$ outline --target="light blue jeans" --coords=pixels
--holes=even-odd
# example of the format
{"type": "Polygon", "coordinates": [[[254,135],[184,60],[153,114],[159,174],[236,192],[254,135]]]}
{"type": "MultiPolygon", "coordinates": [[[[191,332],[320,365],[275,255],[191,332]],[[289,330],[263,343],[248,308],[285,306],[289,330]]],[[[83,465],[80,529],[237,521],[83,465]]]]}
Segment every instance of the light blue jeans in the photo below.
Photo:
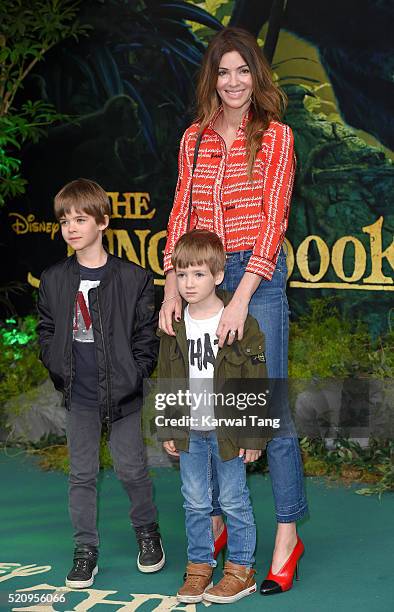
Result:
{"type": "MultiPolygon", "coordinates": [[[[266,347],[266,362],[269,379],[288,378],[288,351],[289,311],[286,293],[287,268],[285,253],[281,250],[273,276],[270,281],[262,279],[249,304],[249,312],[258,322],[265,335],[266,347]]],[[[303,479],[303,470],[298,440],[295,433],[294,436],[276,437],[267,444],[267,456],[274,499],[277,522],[288,523],[301,519],[308,511],[303,479]]],[[[225,276],[220,288],[229,291],[234,292],[239,285],[252,252],[248,250],[227,254],[225,276]]],[[[219,483],[213,470],[213,514],[221,514],[220,502],[218,498],[219,483]]],[[[289,412],[285,405],[284,413],[289,412]]]]}
{"type": "Polygon", "coordinates": [[[227,518],[228,540],[228,559],[235,564],[251,567],[254,562],[254,554],[256,543],[256,528],[246,480],[246,469],[242,458],[236,457],[225,462],[220,458],[216,432],[190,431],[189,452],[180,451],[180,470],[184,502],[186,529],[188,544],[187,554],[188,560],[194,563],[207,563],[214,567],[216,563],[213,557],[214,547],[211,522],[212,504],[212,469],[214,469],[219,493],[218,500],[221,510],[227,518]]]}

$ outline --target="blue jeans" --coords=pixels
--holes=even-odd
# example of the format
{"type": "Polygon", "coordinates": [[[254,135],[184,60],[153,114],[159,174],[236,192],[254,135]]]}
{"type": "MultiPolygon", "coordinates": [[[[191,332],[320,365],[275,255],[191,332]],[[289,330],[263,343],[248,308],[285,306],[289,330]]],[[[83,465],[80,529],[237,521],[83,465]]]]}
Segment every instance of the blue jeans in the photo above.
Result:
{"type": "Polygon", "coordinates": [[[212,505],[212,467],[215,471],[219,493],[218,499],[221,509],[227,518],[228,540],[228,559],[233,563],[250,567],[254,562],[254,552],[256,544],[256,528],[246,480],[246,470],[242,458],[236,457],[225,462],[220,458],[216,432],[190,431],[189,452],[180,451],[180,470],[184,502],[186,531],[188,542],[187,559],[194,563],[207,563],[214,567],[216,563],[213,557],[214,546],[211,521],[212,505]]]}
{"type": "MultiPolygon", "coordinates": [[[[287,270],[285,253],[281,250],[273,276],[270,281],[263,279],[253,295],[249,305],[249,312],[258,322],[265,335],[266,347],[266,362],[269,379],[288,378],[288,348],[289,312],[286,291],[287,270]]],[[[277,522],[288,523],[301,519],[308,512],[303,480],[303,470],[298,440],[295,436],[275,437],[267,444],[267,455],[275,506],[277,522]]],[[[241,251],[227,254],[225,276],[220,288],[232,292],[236,290],[241,280],[252,251],[241,251]]],[[[218,488],[215,473],[213,473],[213,514],[221,514],[220,505],[217,494],[218,488]]]]}

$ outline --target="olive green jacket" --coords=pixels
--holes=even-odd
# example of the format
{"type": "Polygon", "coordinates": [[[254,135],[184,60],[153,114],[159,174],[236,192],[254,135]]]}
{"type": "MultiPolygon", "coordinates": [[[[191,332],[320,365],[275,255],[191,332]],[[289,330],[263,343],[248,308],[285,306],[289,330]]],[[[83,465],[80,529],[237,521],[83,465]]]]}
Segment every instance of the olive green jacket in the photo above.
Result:
{"type": "MultiPolygon", "coordinates": [[[[223,390],[223,386],[232,379],[267,379],[267,373],[265,361],[265,340],[257,322],[252,316],[248,315],[244,327],[244,332],[242,340],[236,340],[230,345],[226,344],[218,350],[214,368],[214,391],[223,390]]],[[[169,336],[159,329],[157,333],[160,338],[160,344],[157,374],[158,381],[176,379],[183,380],[187,386],[189,381],[188,348],[186,334],[186,328],[183,315],[186,304],[184,302],[181,321],[173,320],[173,326],[176,336],[169,336]]],[[[239,448],[252,449],[264,449],[269,438],[259,437],[246,438],[242,434],[242,427],[239,431],[239,437],[236,439],[223,428],[217,427],[220,454],[223,460],[228,460],[238,456],[239,448]]],[[[174,440],[177,450],[188,451],[189,445],[189,428],[167,427],[157,427],[159,441],[174,440]]],[[[218,290],[217,294],[226,306],[231,299],[232,294],[218,290]]]]}

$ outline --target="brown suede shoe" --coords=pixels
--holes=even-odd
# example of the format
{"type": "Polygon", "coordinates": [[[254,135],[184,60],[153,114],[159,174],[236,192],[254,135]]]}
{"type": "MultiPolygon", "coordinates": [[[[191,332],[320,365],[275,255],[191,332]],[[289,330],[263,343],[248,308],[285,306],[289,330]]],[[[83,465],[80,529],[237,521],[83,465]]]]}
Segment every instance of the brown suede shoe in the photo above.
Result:
{"type": "Polygon", "coordinates": [[[179,602],[190,603],[196,603],[202,601],[205,589],[210,587],[213,585],[212,580],[213,567],[205,563],[196,563],[188,562],[186,570],[186,576],[184,584],[179,590],[177,594],[177,599],[179,602]]]}
{"type": "Polygon", "coordinates": [[[244,566],[235,564],[227,560],[224,567],[224,575],[220,582],[213,587],[206,590],[203,596],[204,600],[215,603],[232,603],[252,593],[256,592],[257,587],[254,578],[255,570],[244,566]]]}

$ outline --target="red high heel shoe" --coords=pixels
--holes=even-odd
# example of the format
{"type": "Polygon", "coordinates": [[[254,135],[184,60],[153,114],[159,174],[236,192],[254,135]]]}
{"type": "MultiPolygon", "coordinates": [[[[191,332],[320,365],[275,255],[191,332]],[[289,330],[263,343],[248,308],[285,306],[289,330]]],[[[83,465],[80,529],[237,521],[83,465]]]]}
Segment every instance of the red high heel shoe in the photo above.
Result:
{"type": "Polygon", "coordinates": [[[224,522],[224,527],[222,531],[219,536],[215,539],[214,544],[214,559],[218,559],[217,558],[219,554],[223,549],[223,555],[225,552],[225,548],[227,544],[227,528],[225,523],[224,522]]]}
{"type": "Polygon", "coordinates": [[[297,534],[297,542],[291,554],[277,574],[272,574],[272,565],[266,578],[262,583],[260,589],[260,593],[263,595],[269,595],[287,591],[292,588],[294,575],[298,581],[298,562],[304,551],[304,545],[297,534]]]}

